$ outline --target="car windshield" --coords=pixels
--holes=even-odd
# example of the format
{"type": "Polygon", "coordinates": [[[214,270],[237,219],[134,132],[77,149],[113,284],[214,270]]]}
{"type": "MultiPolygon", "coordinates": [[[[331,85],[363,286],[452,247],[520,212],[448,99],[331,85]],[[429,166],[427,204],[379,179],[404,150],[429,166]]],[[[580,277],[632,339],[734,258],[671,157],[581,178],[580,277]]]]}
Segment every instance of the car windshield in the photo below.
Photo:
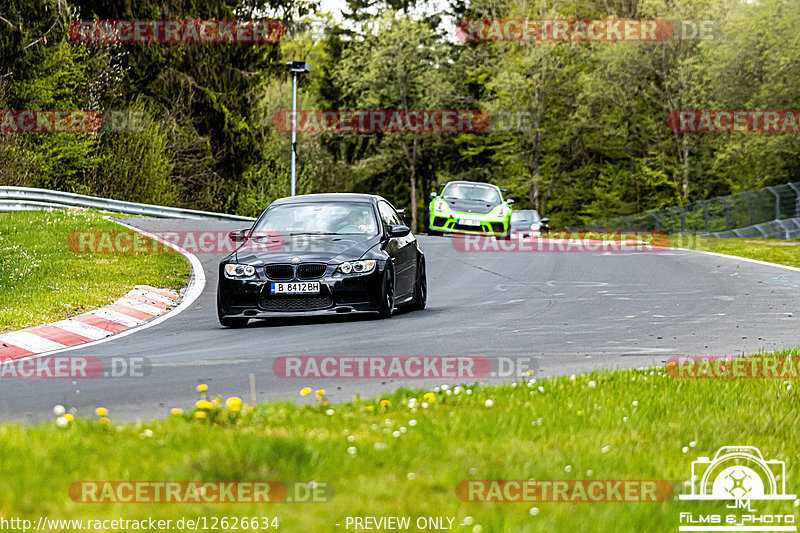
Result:
{"type": "Polygon", "coordinates": [[[442,195],[445,198],[479,201],[495,204],[501,203],[501,197],[495,188],[489,186],[476,184],[449,184],[445,189],[442,195]]]}
{"type": "Polygon", "coordinates": [[[314,202],[277,205],[269,208],[254,229],[254,232],[277,233],[285,236],[302,235],[354,235],[373,236],[377,234],[378,227],[372,205],[367,202],[332,202],[328,203],[314,202]]]}
{"type": "Polygon", "coordinates": [[[538,221],[539,217],[537,212],[532,210],[520,210],[518,211],[512,211],[511,219],[512,223],[533,223],[538,221]]]}

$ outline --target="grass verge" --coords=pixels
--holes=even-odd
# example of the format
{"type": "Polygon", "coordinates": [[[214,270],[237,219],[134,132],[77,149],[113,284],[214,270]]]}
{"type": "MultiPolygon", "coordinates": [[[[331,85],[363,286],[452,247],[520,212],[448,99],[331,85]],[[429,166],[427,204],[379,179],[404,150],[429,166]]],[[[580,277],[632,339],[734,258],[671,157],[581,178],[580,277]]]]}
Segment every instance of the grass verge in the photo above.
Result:
{"type": "MultiPolygon", "coordinates": [[[[675,379],[655,369],[604,372],[495,386],[465,386],[429,391],[398,390],[379,399],[326,405],[324,395],[316,401],[298,396],[298,403],[274,403],[232,410],[223,402],[198,420],[191,411],[162,420],[121,426],[102,424],[95,415],[79,416],[65,428],[52,423],[34,427],[0,426],[0,469],[4,474],[0,514],[12,516],[82,519],[154,517],[175,520],[181,517],[277,517],[283,531],[344,531],[347,516],[429,516],[454,518],[453,531],[485,532],[514,531],[598,531],[659,532],[678,531],[680,512],[735,513],[721,504],[671,500],[660,503],[493,503],[461,501],[455,494],[458,483],[465,480],[687,480],[691,474],[691,463],[699,456],[712,456],[721,445],[756,445],[768,459],[786,460],[787,493],[800,490],[800,423],[793,408],[798,405],[797,388],[780,379],[675,379]],[[334,496],[328,503],[220,504],[76,503],[69,495],[70,485],[80,480],[235,481],[283,480],[331,484],[334,496]]],[[[798,516],[798,508],[790,502],[758,502],[758,512],[798,516]]]]}
{"type": "Polygon", "coordinates": [[[721,239],[676,235],[670,235],[670,246],[681,248],[687,248],[749,258],[769,262],[796,267],[800,267],[800,239],[781,240],[767,239],[747,239],[741,238],[721,239]]]}
{"type": "Polygon", "coordinates": [[[78,254],[69,250],[66,240],[71,233],[81,231],[119,231],[122,227],[104,219],[98,212],[78,210],[47,211],[7,213],[0,215],[0,332],[18,329],[67,318],[109,303],[122,296],[138,283],[179,290],[187,281],[190,270],[188,262],[178,253],[78,254]]]}

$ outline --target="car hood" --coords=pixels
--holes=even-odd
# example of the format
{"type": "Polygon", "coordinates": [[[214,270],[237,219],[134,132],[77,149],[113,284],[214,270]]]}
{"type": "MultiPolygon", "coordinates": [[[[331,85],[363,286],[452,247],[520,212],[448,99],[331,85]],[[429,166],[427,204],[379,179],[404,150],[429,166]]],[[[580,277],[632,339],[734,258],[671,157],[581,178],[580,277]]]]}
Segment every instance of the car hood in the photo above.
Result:
{"type": "Polygon", "coordinates": [[[379,242],[379,236],[341,235],[317,236],[299,235],[301,236],[283,237],[279,236],[246,241],[233,255],[234,261],[239,263],[257,265],[272,263],[291,263],[294,258],[299,258],[299,262],[322,262],[326,263],[353,260],[361,258],[366,251],[379,242]]]}
{"type": "Polygon", "coordinates": [[[483,201],[468,200],[462,199],[442,198],[449,206],[451,210],[459,212],[469,213],[484,214],[488,213],[498,205],[501,205],[498,203],[491,203],[483,201]]]}

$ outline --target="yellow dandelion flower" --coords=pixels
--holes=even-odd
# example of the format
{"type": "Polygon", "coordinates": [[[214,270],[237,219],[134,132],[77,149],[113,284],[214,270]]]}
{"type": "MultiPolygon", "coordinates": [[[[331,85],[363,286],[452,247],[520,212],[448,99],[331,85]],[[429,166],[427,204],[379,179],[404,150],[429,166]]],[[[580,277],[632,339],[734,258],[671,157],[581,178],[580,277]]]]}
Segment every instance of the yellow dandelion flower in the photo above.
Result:
{"type": "Polygon", "coordinates": [[[433,392],[429,392],[422,396],[424,400],[430,403],[434,402],[436,400],[436,396],[433,392]]]}
{"type": "Polygon", "coordinates": [[[370,405],[368,406],[366,406],[365,409],[368,412],[373,412],[374,410],[374,406],[370,405]]]}
{"type": "Polygon", "coordinates": [[[306,396],[312,392],[312,388],[308,387],[303,387],[300,392],[301,396],[306,396]]]}
{"type": "Polygon", "coordinates": [[[226,405],[231,408],[235,406],[240,406],[242,402],[241,398],[237,397],[231,397],[226,400],[226,405]]]}
{"type": "Polygon", "coordinates": [[[99,423],[103,425],[110,425],[110,419],[107,417],[102,417],[99,419],[99,423]]]}
{"type": "Polygon", "coordinates": [[[233,412],[239,412],[240,410],[240,405],[236,404],[230,406],[230,411],[233,412]]]}
{"type": "Polygon", "coordinates": [[[95,411],[95,414],[100,417],[104,417],[108,415],[108,411],[107,409],[102,407],[98,407],[95,411]]]}
{"type": "Polygon", "coordinates": [[[69,422],[73,422],[74,420],[74,415],[69,413],[65,414],[62,416],[69,422]]]}
{"type": "Polygon", "coordinates": [[[202,419],[206,418],[206,413],[203,411],[199,411],[195,412],[195,418],[200,419],[202,419]]]}
{"type": "Polygon", "coordinates": [[[388,400],[381,400],[380,405],[381,407],[386,408],[390,408],[391,406],[391,402],[388,400]]]}
{"type": "Polygon", "coordinates": [[[172,408],[170,412],[173,415],[182,415],[184,411],[180,408],[176,407],[174,408],[172,408]]]}
{"type": "Polygon", "coordinates": [[[195,405],[197,409],[206,410],[212,409],[213,407],[212,403],[206,400],[198,400],[195,405]]]}
{"type": "Polygon", "coordinates": [[[321,399],[324,394],[325,394],[325,390],[323,389],[321,389],[316,391],[316,398],[317,400],[321,399]]]}
{"type": "Polygon", "coordinates": [[[199,384],[198,386],[197,384],[196,390],[199,392],[205,392],[209,389],[208,388],[207,384],[199,384]]]}
{"type": "Polygon", "coordinates": [[[220,407],[222,402],[221,397],[217,396],[212,401],[213,406],[218,407],[220,407]]]}

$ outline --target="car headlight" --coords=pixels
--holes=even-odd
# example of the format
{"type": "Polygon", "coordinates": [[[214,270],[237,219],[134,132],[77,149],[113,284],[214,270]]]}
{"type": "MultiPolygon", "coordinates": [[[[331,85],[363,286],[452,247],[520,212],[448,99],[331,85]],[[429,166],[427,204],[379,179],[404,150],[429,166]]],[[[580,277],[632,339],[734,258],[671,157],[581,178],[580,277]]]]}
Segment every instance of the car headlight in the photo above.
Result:
{"type": "Polygon", "coordinates": [[[538,223],[534,223],[531,225],[531,229],[534,230],[539,230],[540,228],[540,224],[538,223]]]}
{"type": "Polygon", "coordinates": [[[436,200],[434,203],[434,211],[443,211],[447,210],[447,203],[444,201],[440,200],[436,200]]]}
{"type": "Polygon", "coordinates": [[[338,271],[344,274],[352,274],[350,273],[361,274],[371,272],[375,268],[376,260],[361,260],[357,261],[353,261],[341,263],[337,268],[338,271]]]}
{"type": "Polygon", "coordinates": [[[232,278],[237,278],[250,277],[255,274],[255,269],[252,265],[234,264],[225,264],[225,273],[227,277],[232,278]]]}
{"type": "Polygon", "coordinates": [[[510,211],[508,207],[504,205],[501,204],[494,209],[494,213],[497,217],[502,218],[506,217],[509,213],[510,211]]]}

